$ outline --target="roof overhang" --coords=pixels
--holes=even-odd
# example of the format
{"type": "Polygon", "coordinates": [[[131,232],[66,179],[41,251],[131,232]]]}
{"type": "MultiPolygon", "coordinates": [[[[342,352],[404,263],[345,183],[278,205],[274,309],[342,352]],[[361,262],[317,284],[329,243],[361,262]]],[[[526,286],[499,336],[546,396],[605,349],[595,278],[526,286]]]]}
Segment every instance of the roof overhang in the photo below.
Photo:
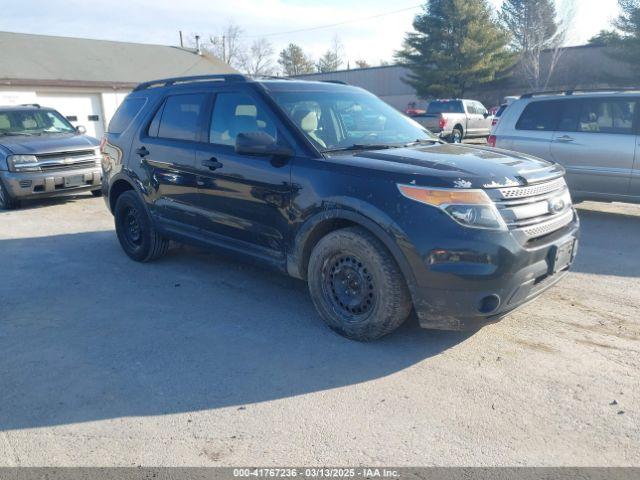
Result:
{"type": "Polygon", "coordinates": [[[137,86],[138,82],[110,82],[56,79],[29,79],[7,78],[0,78],[0,86],[23,86],[46,87],[64,87],[87,88],[95,88],[111,90],[130,90],[137,86]]]}

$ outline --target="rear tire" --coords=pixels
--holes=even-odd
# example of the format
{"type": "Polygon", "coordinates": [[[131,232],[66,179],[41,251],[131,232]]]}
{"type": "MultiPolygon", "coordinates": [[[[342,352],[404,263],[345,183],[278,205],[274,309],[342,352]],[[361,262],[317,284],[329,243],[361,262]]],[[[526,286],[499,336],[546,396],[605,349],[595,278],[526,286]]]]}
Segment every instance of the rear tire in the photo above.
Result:
{"type": "Polygon", "coordinates": [[[15,209],[20,207],[20,201],[12,197],[0,179],[0,210],[10,210],[15,209]]]}
{"type": "Polygon", "coordinates": [[[154,260],[161,257],[167,253],[169,246],[169,241],[158,233],[147,213],[143,203],[135,191],[126,191],[118,197],[114,213],[116,231],[120,244],[127,255],[135,261],[146,262],[154,260]]]}
{"type": "Polygon", "coordinates": [[[458,144],[462,143],[464,136],[463,132],[461,128],[457,126],[457,127],[454,128],[450,137],[450,143],[458,144]]]}
{"type": "Polygon", "coordinates": [[[100,189],[96,190],[92,190],[91,192],[91,195],[94,197],[101,197],[102,195],[102,190],[100,189]]]}
{"type": "Polygon", "coordinates": [[[320,240],[311,253],[308,269],[308,284],[312,300],[323,321],[338,334],[357,341],[369,341],[377,339],[394,331],[407,319],[412,307],[410,296],[403,276],[395,261],[382,243],[370,233],[360,227],[351,227],[331,232],[320,240]]]}

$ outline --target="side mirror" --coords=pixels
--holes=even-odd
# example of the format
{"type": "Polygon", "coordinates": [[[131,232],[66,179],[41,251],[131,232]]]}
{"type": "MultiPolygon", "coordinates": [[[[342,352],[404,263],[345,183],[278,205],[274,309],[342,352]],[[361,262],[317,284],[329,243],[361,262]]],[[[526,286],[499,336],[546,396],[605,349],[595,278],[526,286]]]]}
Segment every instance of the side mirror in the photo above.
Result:
{"type": "Polygon", "coordinates": [[[484,116],[485,119],[489,117],[490,116],[492,115],[488,112],[484,112],[483,116],[484,116]]]}
{"type": "Polygon", "coordinates": [[[277,144],[276,140],[270,135],[264,132],[247,132],[243,133],[239,133],[236,138],[235,148],[235,152],[239,154],[250,155],[259,155],[279,157],[290,157],[295,154],[291,148],[277,144]]]}
{"type": "Polygon", "coordinates": [[[84,126],[80,125],[79,125],[75,127],[76,132],[79,134],[85,134],[86,132],[86,128],[84,126]]]}

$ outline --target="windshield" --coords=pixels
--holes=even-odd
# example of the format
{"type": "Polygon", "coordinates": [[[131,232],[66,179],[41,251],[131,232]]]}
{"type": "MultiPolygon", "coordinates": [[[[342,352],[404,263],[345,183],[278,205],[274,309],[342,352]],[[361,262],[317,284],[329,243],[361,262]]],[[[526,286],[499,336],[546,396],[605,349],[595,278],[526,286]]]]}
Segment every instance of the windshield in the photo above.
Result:
{"type": "Polygon", "coordinates": [[[427,108],[427,113],[431,114],[448,113],[464,113],[464,108],[461,101],[446,101],[434,101],[430,102],[427,108]]]}
{"type": "Polygon", "coordinates": [[[418,141],[438,141],[431,133],[375,96],[364,92],[342,91],[299,91],[297,92],[273,92],[274,99],[292,120],[319,150],[325,152],[352,148],[383,147],[399,146],[418,141]]]}
{"type": "Polygon", "coordinates": [[[8,111],[0,111],[0,135],[34,135],[64,133],[71,133],[75,132],[74,127],[63,117],[58,112],[51,110],[10,110],[8,111]]]}

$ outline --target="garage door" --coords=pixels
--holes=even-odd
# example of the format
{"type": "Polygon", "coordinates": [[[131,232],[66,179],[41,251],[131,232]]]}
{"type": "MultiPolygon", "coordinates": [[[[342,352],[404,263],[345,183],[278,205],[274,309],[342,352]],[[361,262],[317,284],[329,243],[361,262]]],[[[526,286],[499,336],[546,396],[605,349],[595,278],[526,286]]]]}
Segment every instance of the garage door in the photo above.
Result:
{"type": "Polygon", "coordinates": [[[102,108],[99,94],[70,94],[46,93],[36,92],[37,101],[41,106],[53,108],[57,110],[63,115],[75,126],[81,125],[85,127],[88,135],[101,139],[104,132],[104,124],[102,108]]]}

